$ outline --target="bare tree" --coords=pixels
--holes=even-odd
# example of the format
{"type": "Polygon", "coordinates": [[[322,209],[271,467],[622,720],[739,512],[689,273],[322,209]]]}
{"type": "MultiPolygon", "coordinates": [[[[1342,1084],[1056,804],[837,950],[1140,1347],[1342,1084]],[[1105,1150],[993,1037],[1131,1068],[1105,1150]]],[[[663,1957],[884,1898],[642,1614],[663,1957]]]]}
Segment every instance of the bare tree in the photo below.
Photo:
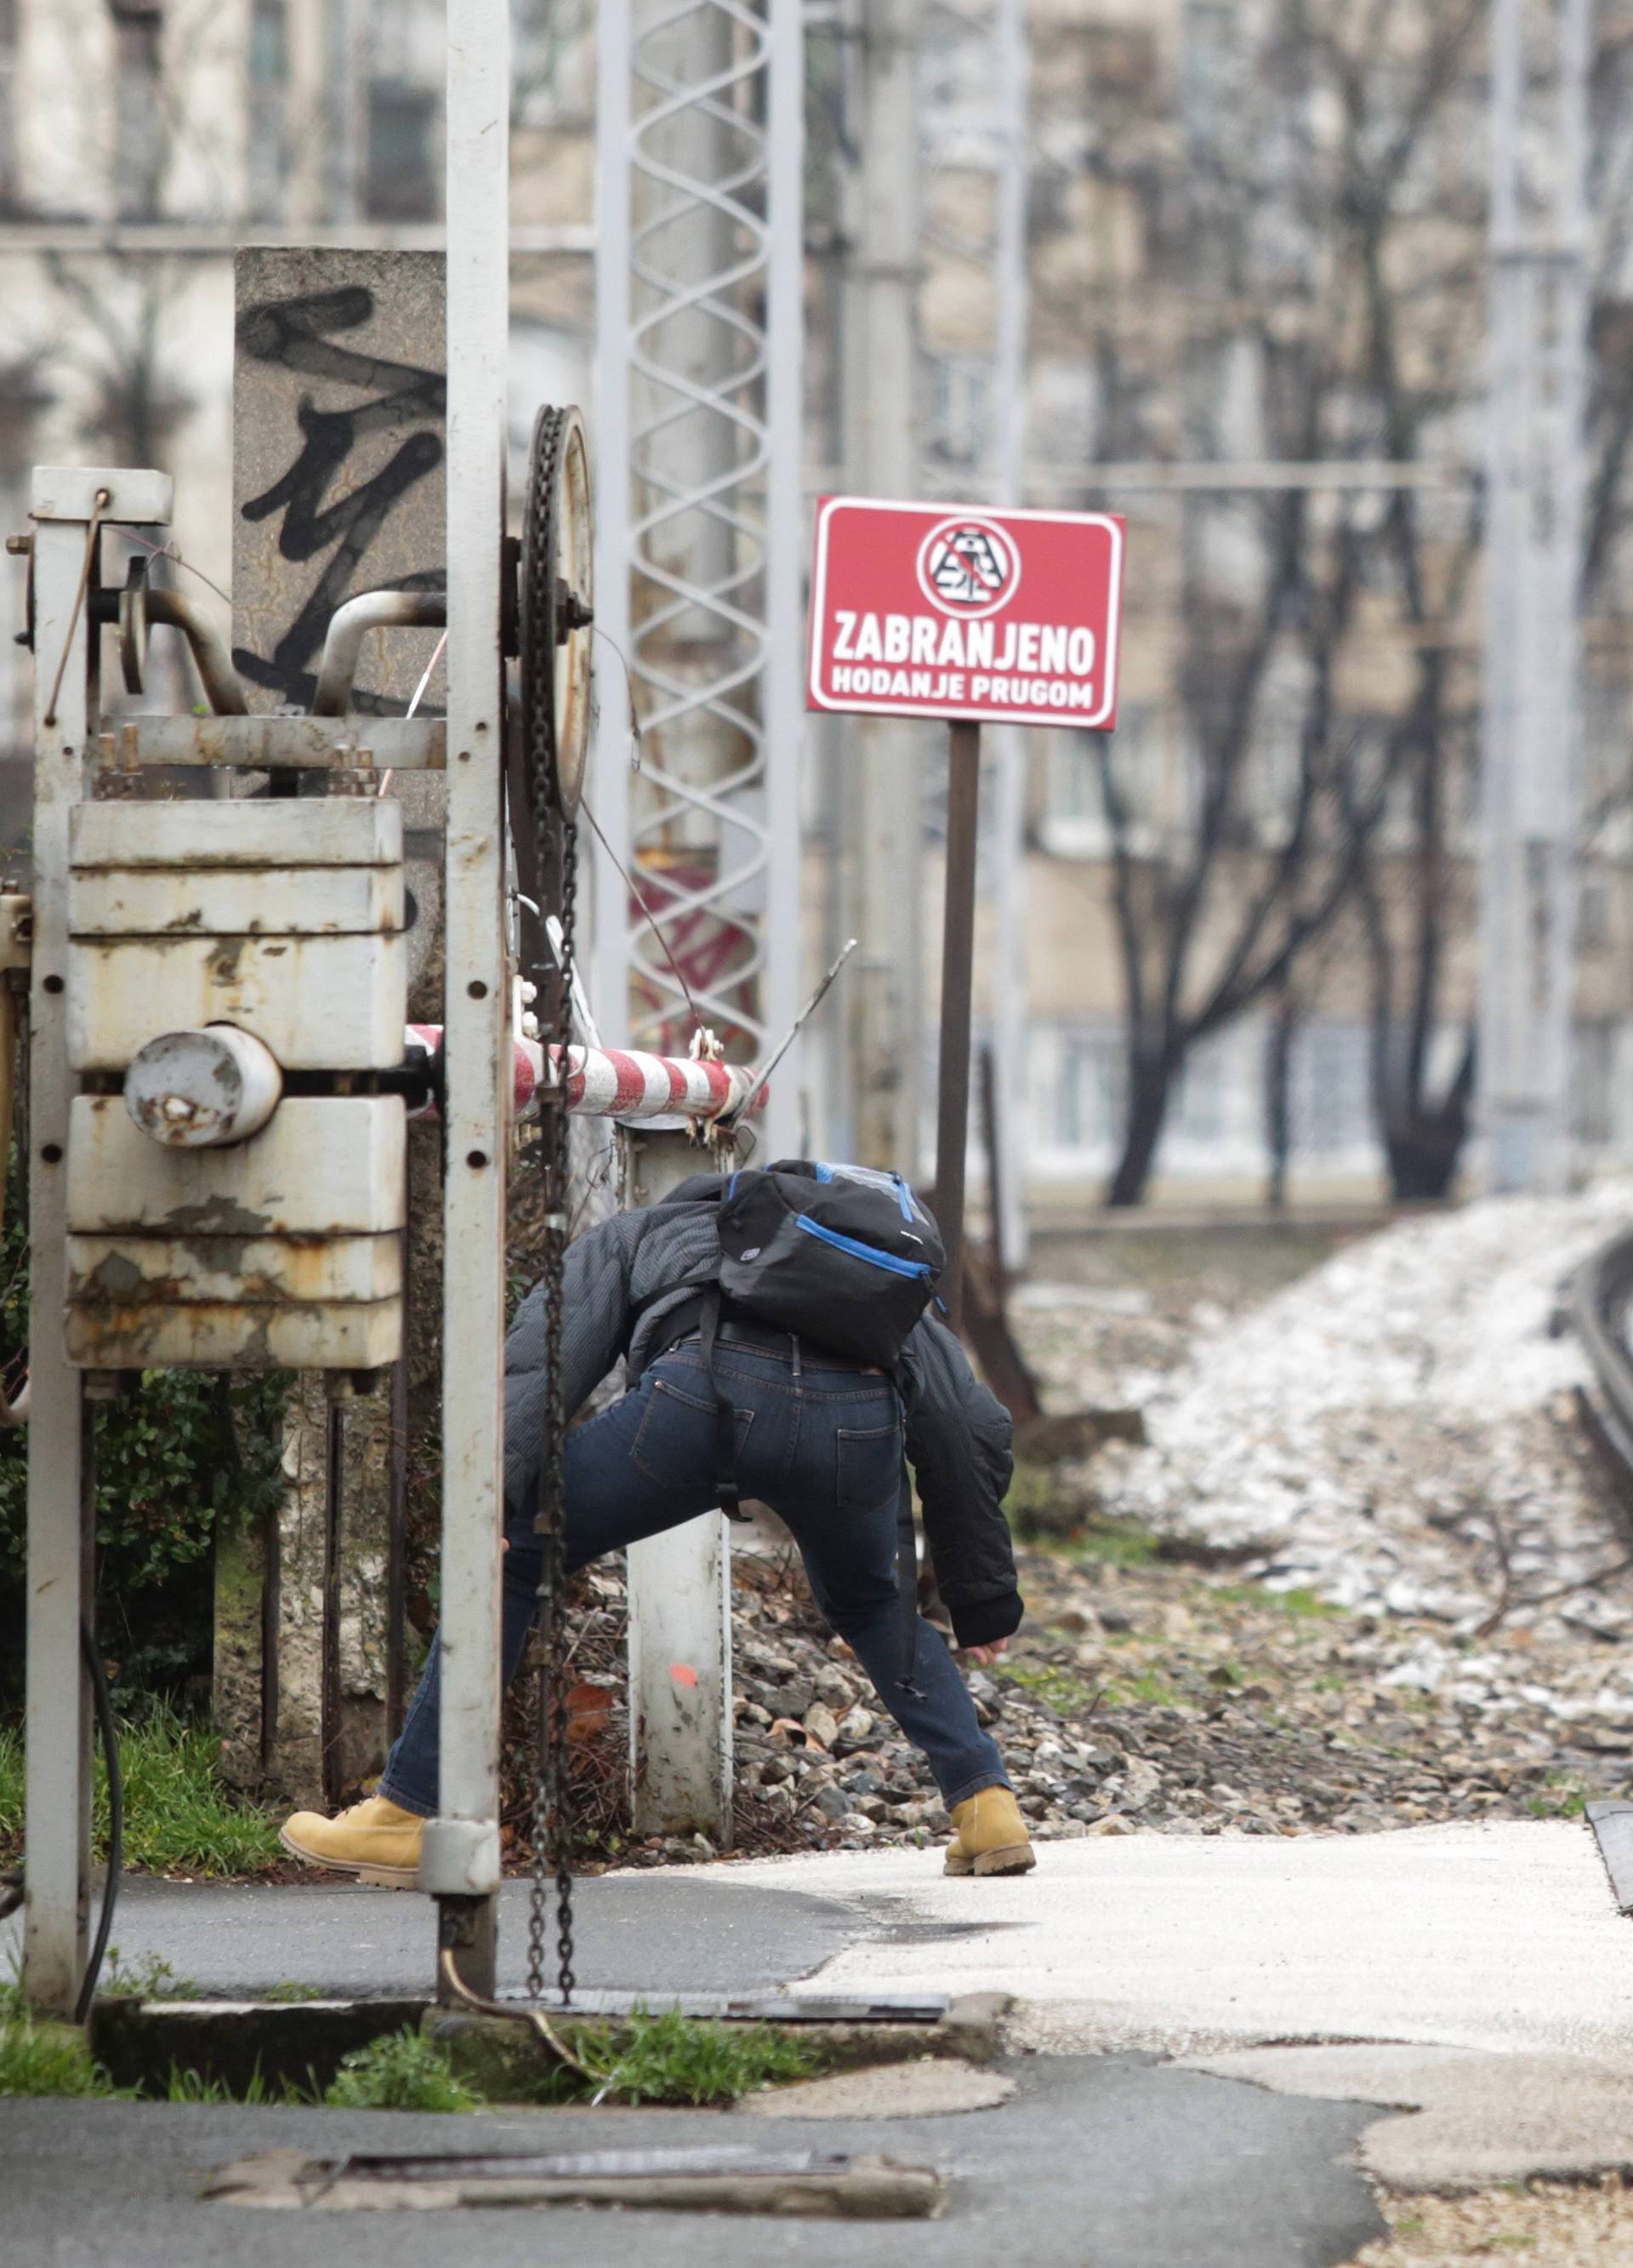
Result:
{"type": "MultiPolygon", "coordinates": [[[[1187,1057],[1196,1045],[1254,1010],[1294,997],[1298,971],[1349,908],[1362,907],[1377,964],[1372,996],[1379,1093],[1403,1063],[1407,1120],[1420,1117],[1429,1048],[1395,1045],[1401,983],[1396,843],[1403,808],[1432,833],[1449,693],[1462,687],[1445,650],[1463,610],[1475,532],[1468,500],[1288,490],[1264,496],[1190,495],[1181,501],[1175,696],[1184,733],[1188,792],[1178,824],[1145,823],[1131,761],[1105,742],[1099,761],[1127,1008],[1128,1117],[1107,1201],[1129,1205],[1143,1196],[1187,1057]],[[1409,680],[1357,700],[1366,654],[1384,639],[1406,652],[1409,680]]],[[[1180,343],[1151,328],[1132,351],[1122,307],[1097,308],[1092,351],[1100,379],[1102,454],[1159,455],[1177,428],[1188,456],[1413,461],[1445,447],[1445,425],[1466,399],[1479,320],[1476,235],[1482,207],[1467,132],[1470,55],[1483,11],[1478,0],[1426,8],[1421,0],[1262,0],[1193,29],[1181,97],[1184,173],[1151,128],[1152,85],[1136,84],[1092,157],[1098,175],[1137,200],[1155,282],[1183,313],[1180,343]],[[1178,373],[1178,417],[1155,349],[1178,373]]],[[[1436,1011],[1444,907],[1434,908],[1409,946],[1420,973],[1410,1011],[1428,1032],[1436,1011]]]]}
{"type": "MultiPolygon", "coordinates": [[[[1448,665],[1432,644],[1435,624],[1457,622],[1472,551],[1467,506],[1455,527],[1411,494],[1322,497],[1291,489],[1262,497],[1187,497],[1182,505],[1176,690],[1189,770],[1189,808],[1179,827],[1141,827],[1135,785],[1114,740],[1099,755],[1128,1015],[1128,1121],[1107,1201],[1128,1205],[1143,1195],[1185,1061],[1196,1044],[1281,993],[1345,909],[1371,892],[1384,945],[1394,951],[1381,878],[1402,795],[1433,801],[1448,665]],[[1415,689],[1357,706],[1357,657],[1389,622],[1414,656],[1415,689]]],[[[1112,122],[1094,164],[1138,199],[1157,277],[1186,309],[1177,366],[1187,453],[1303,460],[1418,457],[1465,395],[1478,314],[1475,253],[1480,196],[1459,146],[1479,0],[1426,10],[1420,1],[1271,0],[1212,18],[1211,45],[1189,55],[1181,107],[1186,173],[1179,181],[1150,132],[1149,101],[1112,122]]],[[[1165,409],[1161,373],[1132,367],[1116,320],[1096,327],[1105,454],[1159,453],[1153,427],[1165,409]]],[[[1394,992],[1379,978],[1373,1012],[1393,1027],[1394,992]]]]}

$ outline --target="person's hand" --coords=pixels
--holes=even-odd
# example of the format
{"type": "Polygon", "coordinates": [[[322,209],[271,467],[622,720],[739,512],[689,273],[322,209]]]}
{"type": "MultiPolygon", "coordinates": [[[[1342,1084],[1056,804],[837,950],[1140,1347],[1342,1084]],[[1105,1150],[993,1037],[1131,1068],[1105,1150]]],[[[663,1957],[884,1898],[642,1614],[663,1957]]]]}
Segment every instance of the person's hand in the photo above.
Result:
{"type": "Polygon", "coordinates": [[[987,1644],[957,1650],[956,1658],[961,1664],[985,1667],[995,1660],[1006,1651],[1009,1642],[1008,1638],[1002,1638],[987,1644]]]}

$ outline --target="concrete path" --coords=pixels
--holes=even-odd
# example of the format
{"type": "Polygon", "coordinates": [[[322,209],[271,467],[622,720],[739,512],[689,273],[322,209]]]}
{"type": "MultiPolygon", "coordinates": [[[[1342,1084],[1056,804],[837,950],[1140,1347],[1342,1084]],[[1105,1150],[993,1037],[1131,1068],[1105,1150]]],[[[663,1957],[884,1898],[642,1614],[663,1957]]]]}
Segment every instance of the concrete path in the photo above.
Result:
{"type": "MultiPolygon", "coordinates": [[[[815,1992],[916,1995],[998,1990],[1018,2001],[1011,2043],[1041,2051],[1004,2066],[1015,2088],[1003,2102],[975,2088],[967,2111],[904,2119],[886,2088],[875,2116],[780,2120],[778,2134],[925,2158],[954,2177],[946,2220],[889,2232],[709,2222],[644,2214],[638,2228],[594,2214],[482,2216],[478,2240],[430,2228],[446,2216],[349,2217],[345,2249],[357,2268],[460,2258],[621,2263],[633,2241],[658,2268],[708,2245],[725,2268],[779,2259],[986,2264],[1019,2246],[1036,2268],[1311,2268],[1343,2260],[1378,2228],[1356,2163],[1401,2186],[1433,2186],[1622,2165],[1633,2107],[1633,1923],[1618,1916],[1592,1835],[1579,1822],[1422,1829],[1365,1838],[1097,1838],[1043,1847],[1034,1875],[989,1881],[945,1879],[935,1852],[855,1853],[595,1878],[579,1887],[580,1976],[586,1987],[751,1992],[801,1981],[815,1992]]],[[[306,2259],[315,2239],[279,2215],[192,2203],[200,2169],[282,2145],[386,2147],[576,2146],[583,2139],[767,2133],[761,2118],[568,2113],[459,2122],[344,2120],[336,2114],[0,2102],[0,2259],[82,2268],[188,2268],[227,2252],[250,2267],[306,2259]]],[[[420,1898],[317,1881],[274,1889],[134,1885],[114,1931],[127,1962],[156,1955],[210,1993],[300,1982],[346,1992],[423,1992],[430,1978],[430,1911],[420,1898]]],[[[521,1977],[526,1885],[507,1885],[501,1933],[508,1981],[521,1977]]]]}
{"type": "Polygon", "coordinates": [[[867,1927],[822,1967],[813,1989],[912,1992],[930,1988],[1006,1992],[1021,2002],[1019,2037],[1054,2051],[1140,2048],[1179,2055],[1274,2041],[1384,2041],[1578,2055],[1633,2063],[1633,1922],[1617,1914],[1592,1834],[1578,1822],[1541,1822],[1427,1828],[1365,1837],[1096,1838],[1042,1846],[1035,1874],[987,1881],[943,1878],[931,1853],[838,1853],[751,1864],[733,1872],[733,1882],[800,1891],[842,1905],[867,1927]]]}

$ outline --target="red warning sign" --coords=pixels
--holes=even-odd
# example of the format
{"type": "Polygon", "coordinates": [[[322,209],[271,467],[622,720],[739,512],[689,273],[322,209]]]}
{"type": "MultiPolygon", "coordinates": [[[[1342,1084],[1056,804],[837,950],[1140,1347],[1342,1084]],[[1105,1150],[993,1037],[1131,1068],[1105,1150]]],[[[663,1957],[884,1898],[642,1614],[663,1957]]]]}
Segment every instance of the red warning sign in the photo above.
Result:
{"type": "Polygon", "coordinates": [[[988,509],[849,497],[828,497],[818,504],[812,602],[808,706],[821,711],[1113,728],[1116,714],[1118,646],[1125,530],[1122,519],[1107,514],[988,509]]]}

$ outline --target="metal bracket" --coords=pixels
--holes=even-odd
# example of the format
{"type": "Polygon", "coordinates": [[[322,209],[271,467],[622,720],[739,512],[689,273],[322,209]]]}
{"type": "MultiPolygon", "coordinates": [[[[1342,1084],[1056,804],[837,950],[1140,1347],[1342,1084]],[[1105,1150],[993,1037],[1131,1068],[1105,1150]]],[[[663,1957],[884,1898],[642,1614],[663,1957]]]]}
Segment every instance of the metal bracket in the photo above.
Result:
{"type": "Polygon", "coordinates": [[[497,1822],[441,1818],[427,1821],[420,1862],[418,1888],[438,1897],[483,1897],[497,1890],[501,1878],[500,1845],[497,1822]]]}

